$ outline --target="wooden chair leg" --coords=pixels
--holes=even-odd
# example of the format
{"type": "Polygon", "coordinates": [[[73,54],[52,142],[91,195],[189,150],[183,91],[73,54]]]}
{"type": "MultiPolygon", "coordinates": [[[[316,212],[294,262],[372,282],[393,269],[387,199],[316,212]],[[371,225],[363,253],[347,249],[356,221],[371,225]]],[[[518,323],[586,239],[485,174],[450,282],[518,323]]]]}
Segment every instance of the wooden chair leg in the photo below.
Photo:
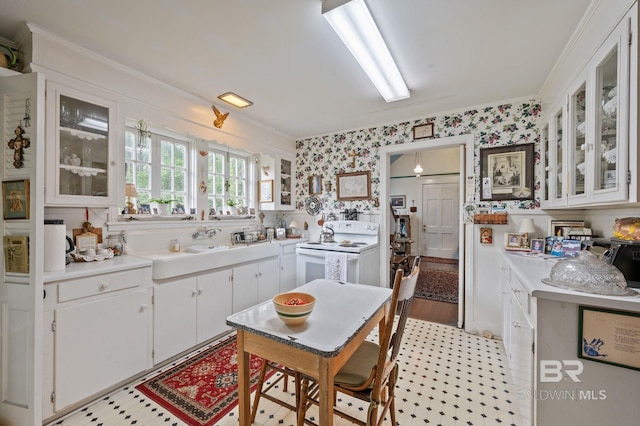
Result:
{"type": "Polygon", "coordinates": [[[305,378],[301,380],[301,387],[299,395],[301,395],[297,399],[297,408],[298,406],[297,415],[297,426],[304,426],[307,406],[307,399],[309,387],[309,380],[305,378]]]}
{"type": "Polygon", "coordinates": [[[263,387],[268,361],[263,358],[263,363],[261,369],[255,393],[253,404],[251,411],[250,423],[253,423],[255,419],[263,387]]]}

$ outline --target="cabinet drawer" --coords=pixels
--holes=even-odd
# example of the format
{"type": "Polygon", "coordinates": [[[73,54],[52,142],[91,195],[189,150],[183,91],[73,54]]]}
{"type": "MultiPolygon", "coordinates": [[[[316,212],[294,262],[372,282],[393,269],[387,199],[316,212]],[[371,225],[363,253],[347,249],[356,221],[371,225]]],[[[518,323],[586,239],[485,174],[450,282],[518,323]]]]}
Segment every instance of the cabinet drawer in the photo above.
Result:
{"type": "Polygon", "coordinates": [[[522,307],[524,312],[528,315],[530,312],[530,296],[518,279],[512,276],[510,283],[512,292],[515,298],[522,307]]]}
{"type": "Polygon", "coordinates": [[[295,254],[296,248],[296,244],[288,244],[282,246],[282,253],[283,255],[290,254],[295,254]]]}
{"type": "Polygon", "coordinates": [[[112,292],[116,291],[140,286],[143,280],[143,269],[134,269],[125,271],[104,274],[96,276],[86,277],[63,282],[58,285],[58,302],[63,302],[112,292]]]}

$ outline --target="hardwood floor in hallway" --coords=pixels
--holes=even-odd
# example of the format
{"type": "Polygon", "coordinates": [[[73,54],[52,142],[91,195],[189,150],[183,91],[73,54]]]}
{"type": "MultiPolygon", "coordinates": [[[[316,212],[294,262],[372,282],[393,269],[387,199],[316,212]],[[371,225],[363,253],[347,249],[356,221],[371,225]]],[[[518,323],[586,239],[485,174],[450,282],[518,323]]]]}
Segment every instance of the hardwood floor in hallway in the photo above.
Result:
{"type": "Polygon", "coordinates": [[[412,318],[446,325],[457,326],[458,305],[454,303],[443,302],[419,298],[415,297],[412,302],[409,315],[412,318]]]}

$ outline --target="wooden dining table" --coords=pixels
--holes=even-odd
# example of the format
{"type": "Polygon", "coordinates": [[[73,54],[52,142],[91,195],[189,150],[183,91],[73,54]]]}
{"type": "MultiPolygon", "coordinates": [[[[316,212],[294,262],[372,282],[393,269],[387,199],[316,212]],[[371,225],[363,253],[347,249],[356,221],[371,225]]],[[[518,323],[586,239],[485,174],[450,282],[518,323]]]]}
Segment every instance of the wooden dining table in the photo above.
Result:
{"type": "Polygon", "coordinates": [[[280,320],[275,311],[272,301],[267,301],[227,317],[227,324],[237,329],[239,403],[239,424],[245,426],[250,425],[250,353],[300,372],[317,380],[319,387],[319,425],[332,426],[334,401],[333,382],[336,374],[375,327],[379,325],[383,329],[389,301],[392,291],[388,288],[366,285],[346,283],[323,279],[316,279],[294,290],[314,295],[316,301],[313,312],[304,324],[290,327],[280,320]]]}

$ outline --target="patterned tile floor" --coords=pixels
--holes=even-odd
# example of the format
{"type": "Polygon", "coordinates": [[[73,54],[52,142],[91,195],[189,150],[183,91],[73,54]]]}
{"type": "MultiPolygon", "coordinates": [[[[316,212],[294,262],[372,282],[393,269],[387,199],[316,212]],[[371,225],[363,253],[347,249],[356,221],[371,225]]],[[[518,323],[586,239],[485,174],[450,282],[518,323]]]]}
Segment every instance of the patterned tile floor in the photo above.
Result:
{"type": "MultiPolygon", "coordinates": [[[[510,383],[502,342],[466,333],[454,327],[409,318],[405,331],[400,358],[401,367],[396,395],[397,421],[400,426],[431,425],[453,426],[504,425],[521,426],[516,395],[510,383]]],[[[136,390],[137,381],[50,424],[66,426],[95,425],[113,426],[128,425],[170,425],[181,426],[185,424],[136,390]]],[[[295,425],[295,413],[262,398],[255,425],[295,425]]],[[[338,407],[360,418],[366,413],[366,408],[360,402],[339,394],[338,407]]],[[[222,426],[235,426],[238,422],[237,407],[216,424],[222,426]]],[[[283,399],[293,401],[294,395],[276,387],[271,392],[283,399]]],[[[352,424],[336,416],[334,424],[340,426],[352,424]]],[[[318,420],[313,406],[307,414],[307,418],[318,420]]],[[[377,335],[373,334],[368,338],[377,340],[377,335]]],[[[140,380],[148,380],[155,372],[140,380]]]]}

